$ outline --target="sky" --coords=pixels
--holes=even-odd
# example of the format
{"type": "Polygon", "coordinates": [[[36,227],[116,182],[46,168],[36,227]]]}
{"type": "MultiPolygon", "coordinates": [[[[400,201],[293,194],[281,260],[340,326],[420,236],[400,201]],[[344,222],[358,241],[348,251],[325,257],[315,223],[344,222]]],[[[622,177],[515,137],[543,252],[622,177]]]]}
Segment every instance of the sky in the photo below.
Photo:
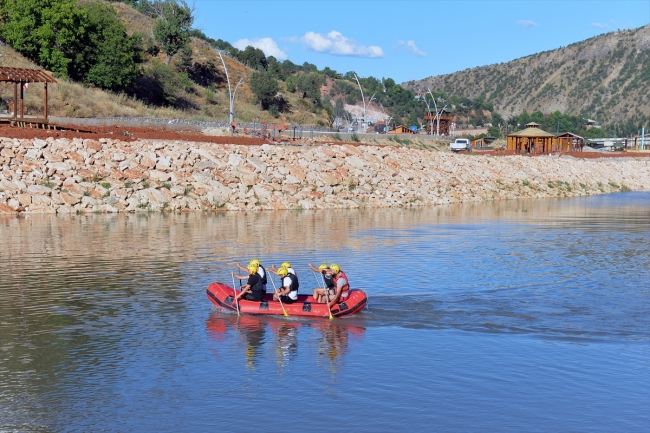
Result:
{"type": "Polygon", "coordinates": [[[231,1],[195,0],[195,26],[214,39],[222,39],[241,49],[250,44],[281,60],[288,59],[297,64],[309,62],[321,69],[327,66],[339,72],[355,71],[359,76],[390,77],[399,83],[491,64],[506,62],[543,51],[555,49],[608,32],[641,27],[650,23],[650,0],[619,1],[567,0],[528,1],[524,0],[484,1],[318,1],[231,1]]]}

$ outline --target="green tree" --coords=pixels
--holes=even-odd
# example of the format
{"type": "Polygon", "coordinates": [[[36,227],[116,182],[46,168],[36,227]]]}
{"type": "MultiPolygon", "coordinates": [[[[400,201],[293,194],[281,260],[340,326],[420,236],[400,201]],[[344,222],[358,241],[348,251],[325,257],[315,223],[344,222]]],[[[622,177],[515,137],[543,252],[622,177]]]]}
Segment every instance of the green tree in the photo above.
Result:
{"type": "MultiPolygon", "coordinates": [[[[79,58],[75,63],[79,72],[85,74],[84,76],[74,77],[95,85],[101,88],[113,90],[122,90],[130,87],[140,74],[140,64],[142,60],[142,47],[141,38],[137,35],[127,36],[125,25],[119,20],[114,9],[107,5],[96,3],[90,3],[84,6],[87,13],[89,28],[86,38],[86,46],[84,50],[83,60],[79,58]]],[[[73,71],[72,76],[76,75],[73,71]]]]}
{"type": "Polygon", "coordinates": [[[240,51],[237,57],[240,61],[249,67],[253,69],[260,70],[266,70],[268,65],[266,57],[264,53],[261,49],[255,48],[251,46],[247,46],[244,50],[240,51]]]}
{"type": "Polygon", "coordinates": [[[162,51],[167,55],[166,64],[168,64],[173,56],[189,43],[190,37],[189,32],[194,20],[189,6],[182,0],[169,0],[155,4],[159,9],[159,13],[158,18],[154,21],[153,31],[155,39],[161,46],[162,51]]]}
{"type": "Polygon", "coordinates": [[[80,58],[88,24],[85,10],[78,8],[76,0],[0,0],[0,33],[5,42],[36,63],[62,77],[68,77],[71,63],[80,58]]]}
{"type": "Polygon", "coordinates": [[[262,109],[268,110],[271,105],[274,105],[275,97],[279,89],[277,81],[274,77],[272,72],[264,70],[262,71],[252,73],[249,82],[251,89],[255,95],[262,109]]]}
{"type": "Polygon", "coordinates": [[[309,73],[305,74],[302,74],[296,78],[296,89],[301,92],[303,97],[308,99],[317,105],[321,105],[321,94],[320,90],[323,84],[323,76],[318,73],[309,73]]]}

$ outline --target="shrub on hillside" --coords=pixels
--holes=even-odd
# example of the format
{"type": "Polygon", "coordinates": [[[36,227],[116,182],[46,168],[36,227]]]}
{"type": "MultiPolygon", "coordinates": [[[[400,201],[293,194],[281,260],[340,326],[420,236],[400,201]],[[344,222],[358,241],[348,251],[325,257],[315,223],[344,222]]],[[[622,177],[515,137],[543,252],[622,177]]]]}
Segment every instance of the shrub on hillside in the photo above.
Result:
{"type": "Polygon", "coordinates": [[[184,105],[183,93],[192,92],[192,81],[185,72],[178,72],[173,67],[162,62],[160,60],[154,59],[144,71],[144,77],[149,85],[149,91],[148,100],[154,102],[161,102],[172,105],[180,106],[184,105]]]}
{"type": "Polygon", "coordinates": [[[249,82],[251,89],[260,105],[263,110],[268,110],[270,106],[274,103],[275,97],[279,89],[278,83],[271,72],[263,70],[263,71],[252,73],[249,82]]]}

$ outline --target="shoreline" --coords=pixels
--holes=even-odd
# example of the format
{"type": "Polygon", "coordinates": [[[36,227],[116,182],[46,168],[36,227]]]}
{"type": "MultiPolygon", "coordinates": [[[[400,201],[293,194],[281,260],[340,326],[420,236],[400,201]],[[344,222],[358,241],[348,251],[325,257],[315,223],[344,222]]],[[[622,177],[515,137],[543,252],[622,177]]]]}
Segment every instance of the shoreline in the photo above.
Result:
{"type": "Polygon", "coordinates": [[[57,138],[44,139],[0,138],[0,213],[53,213],[62,214],[96,212],[100,213],[161,211],[166,212],[370,208],[423,206],[508,199],[582,196],[623,191],[650,189],[650,158],[625,156],[594,159],[552,156],[495,156],[478,153],[465,155],[418,148],[344,144],[282,145],[242,145],[184,141],[57,138]]]}

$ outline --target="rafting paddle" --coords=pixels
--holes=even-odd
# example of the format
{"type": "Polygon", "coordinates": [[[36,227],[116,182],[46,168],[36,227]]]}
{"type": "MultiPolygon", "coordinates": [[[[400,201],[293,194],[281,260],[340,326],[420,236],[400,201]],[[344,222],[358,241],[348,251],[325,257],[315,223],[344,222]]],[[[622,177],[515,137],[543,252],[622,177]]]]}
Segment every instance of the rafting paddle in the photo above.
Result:
{"type": "Polygon", "coordinates": [[[234,276],[234,272],[231,272],[232,279],[233,285],[233,290],[235,298],[237,311],[238,316],[240,316],[240,313],[238,303],[238,299],[236,295],[235,282],[234,276]]]}
{"type": "MultiPolygon", "coordinates": [[[[329,304],[329,298],[328,293],[329,295],[329,290],[326,286],[324,279],[321,273],[321,277],[322,279],[324,292],[326,296],[327,306],[328,307],[329,319],[332,320],[333,318],[329,304]]],[[[317,278],[316,275],[315,271],[312,270],[313,275],[317,282],[317,284],[321,284],[320,283],[317,278]]]]}
{"type": "MultiPolygon", "coordinates": [[[[278,299],[279,301],[283,311],[284,316],[287,317],[288,317],[288,315],[284,307],[279,294],[278,299]]],[[[273,278],[271,278],[272,283],[274,287],[275,292],[278,293],[279,293],[274,282],[273,278]]]]}

